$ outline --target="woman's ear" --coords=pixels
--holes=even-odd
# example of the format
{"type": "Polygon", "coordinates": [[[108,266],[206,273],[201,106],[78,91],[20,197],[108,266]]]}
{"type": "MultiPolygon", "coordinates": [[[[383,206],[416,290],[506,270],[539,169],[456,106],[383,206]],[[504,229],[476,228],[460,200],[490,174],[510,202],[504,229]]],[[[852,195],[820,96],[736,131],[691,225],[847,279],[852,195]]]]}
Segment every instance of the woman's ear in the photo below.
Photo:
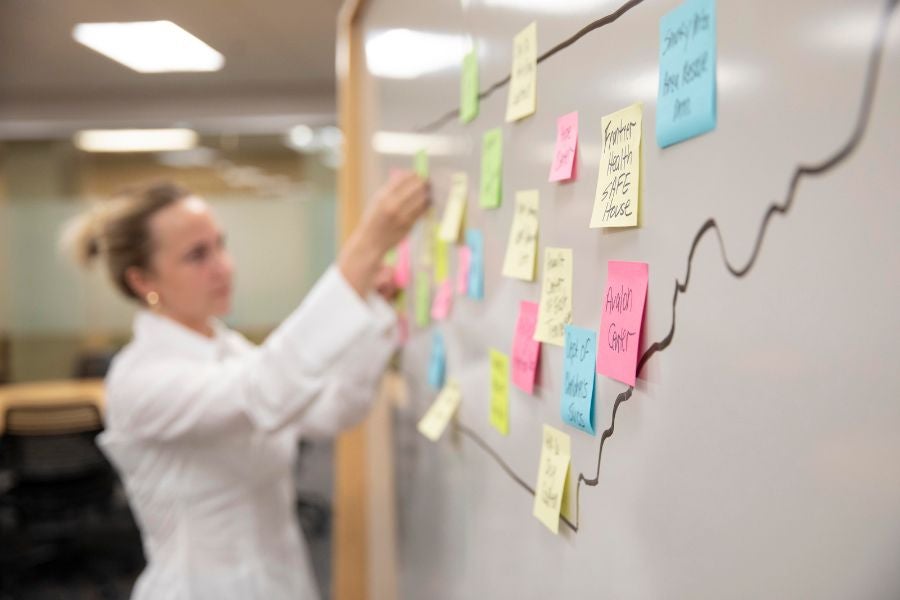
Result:
{"type": "Polygon", "coordinates": [[[152,285],[147,273],[144,269],[134,266],[126,268],[125,275],[125,280],[130,289],[141,299],[146,298],[147,294],[153,291],[156,291],[152,285]]]}

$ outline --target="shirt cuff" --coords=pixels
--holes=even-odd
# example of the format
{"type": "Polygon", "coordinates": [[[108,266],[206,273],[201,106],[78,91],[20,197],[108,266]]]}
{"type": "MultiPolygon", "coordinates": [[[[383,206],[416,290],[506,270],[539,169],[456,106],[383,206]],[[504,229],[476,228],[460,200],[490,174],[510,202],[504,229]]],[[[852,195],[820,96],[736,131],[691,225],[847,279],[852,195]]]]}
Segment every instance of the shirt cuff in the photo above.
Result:
{"type": "Polygon", "coordinates": [[[378,322],[375,313],[368,303],[351,287],[337,267],[333,265],[322,276],[300,305],[275,332],[281,342],[290,345],[314,371],[323,371],[336,362],[341,354],[349,348],[358,337],[378,322]]]}

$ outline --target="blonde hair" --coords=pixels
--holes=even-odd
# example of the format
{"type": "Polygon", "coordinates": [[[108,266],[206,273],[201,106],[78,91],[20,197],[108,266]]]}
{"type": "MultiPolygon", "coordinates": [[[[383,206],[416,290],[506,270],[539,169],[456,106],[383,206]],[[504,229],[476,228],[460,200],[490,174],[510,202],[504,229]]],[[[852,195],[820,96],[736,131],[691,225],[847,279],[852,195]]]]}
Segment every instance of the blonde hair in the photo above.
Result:
{"type": "Polygon", "coordinates": [[[118,290],[126,297],[144,302],[127,283],[126,272],[131,267],[149,269],[153,250],[153,242],[149,226],[150,219],[159,211],[191,195],[188,190],[172,182],[164,181],[125,190],[104,203],[98,204],[74,219],[66,227],[61,237],[62,248],[82,267],[88,267],[98,259],[102,259],[110,277],[118,290]]]}

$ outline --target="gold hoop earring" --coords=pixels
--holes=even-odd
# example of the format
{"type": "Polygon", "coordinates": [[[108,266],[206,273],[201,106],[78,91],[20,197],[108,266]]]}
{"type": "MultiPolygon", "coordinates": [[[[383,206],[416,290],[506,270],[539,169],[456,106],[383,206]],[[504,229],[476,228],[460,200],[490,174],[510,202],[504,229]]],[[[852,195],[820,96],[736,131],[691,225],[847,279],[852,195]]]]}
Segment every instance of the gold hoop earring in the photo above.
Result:
{"type": "Polygon", "coordinates": [[[153,291],[146,294],[146,301],[149,307],[154,308],[158,307],[159,301],[159,296],[157,292],[153,291]]]}

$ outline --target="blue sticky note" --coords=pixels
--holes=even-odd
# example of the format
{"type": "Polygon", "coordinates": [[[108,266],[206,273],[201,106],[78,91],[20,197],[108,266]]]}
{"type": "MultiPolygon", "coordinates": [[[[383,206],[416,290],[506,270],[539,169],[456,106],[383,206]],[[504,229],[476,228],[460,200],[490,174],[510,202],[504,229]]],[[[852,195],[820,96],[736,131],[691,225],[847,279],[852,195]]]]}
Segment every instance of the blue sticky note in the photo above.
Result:
{"type": "Polygon", "coordinates": [[[660,147],[665,147],[715,129],[717,116],[716,51],[716,10],[715,0],[686,0],[683,4],[662,17],[660,21],[659,64],[659,82],[656,117],[656,132],[657,142],[660,147]]]}
{"type": "Polygon", "coordinates": [[[466,244],[470,249],[470,261],[467,293],[470,298],[477,299],[482,299],[484,296],[484,267],[483,236],[481,230],[469,229],[466,232],[466,244]]]}
{"type": "Polygon", "coordinates": [[[561,402],[561,415],[564,422],[591,434],[595,434],[593,408],[595,391],[596,369],[597,331],[580,328],[572,325],[566,325],[564,344],[564,367],[563,390],[561,402]]]}
{"type": "Polygon", "coordinates": [[[443,338],[440,332],[434,331],[432,339],[432,344],[431,355],[428,373],[428,381],[430,386],[435,389],[442,389],[445,381],[445,369],[446,357],[443,338]]]}

